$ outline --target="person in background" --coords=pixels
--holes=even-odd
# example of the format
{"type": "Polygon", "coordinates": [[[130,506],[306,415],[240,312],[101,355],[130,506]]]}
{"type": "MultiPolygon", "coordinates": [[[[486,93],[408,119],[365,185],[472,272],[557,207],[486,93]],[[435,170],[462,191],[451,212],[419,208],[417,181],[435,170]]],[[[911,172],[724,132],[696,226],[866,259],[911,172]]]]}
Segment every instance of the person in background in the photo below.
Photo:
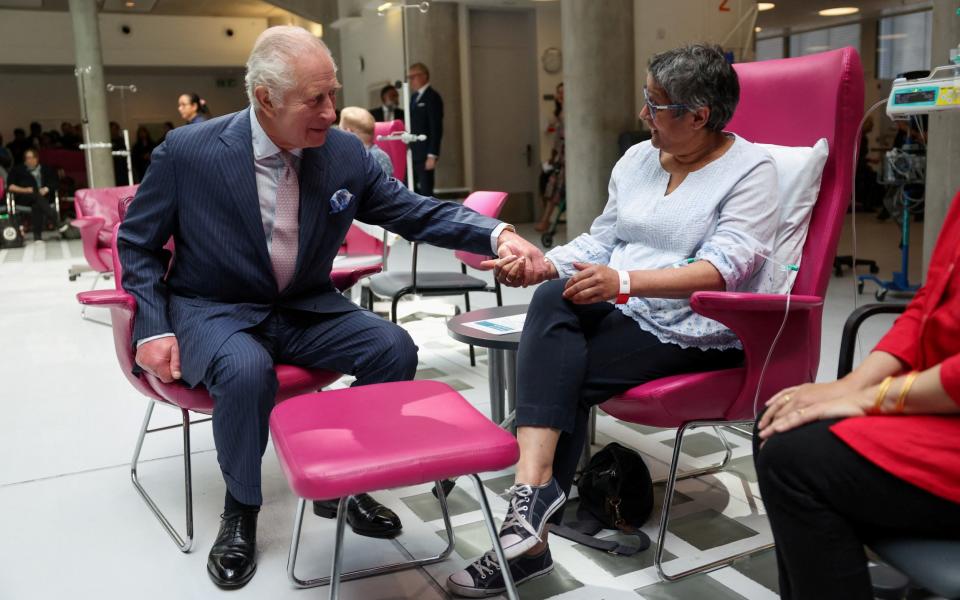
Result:
{"type": "Polygon", "coordinates": [[[411,91],[410,110],[411,134],[426,134],[428,140],[421,142],[415,142],[410,145],[413,164],[415,190],[419,195],[432,196],[434,192],[435,174],[436,165],[439,158],[441,141],[443,133],[443,102],[439,93],[431,87],[429,69],[422,63],[415,63],[408,68],[408,75],[411,91]]]}
{"type": "Polygon", "coordinates": [[[41,148],[41,137],[43,133],[42,126],[39,122],[35,121],[29,124],[29,135],[27,139],[31,148],[41,148]]]}
{"type": "Polygon", "coordinates": [[[399,107],[399,94],[396,88],[392,85],[386,85],[380,90],[381,106],[371,109],[371,113],[377,122],[387,122],[395,120],[404,120],[404,110],[399,107]]]}
{"type": "Polygon", "coordinates": [[[339,129],[355,134],[360,139],[367,151],[378,163],[387,177],[393,177],[393,165],[388,155],[378,146],[374,142],[375,121],[373,115],[362,107],[344,107],[340,112],[339,129]]]}
{"type": "Polygon", "coordinates": [[[784,600],[871,600],[873,596],[864,545],[882,538],[915,538],[960,539],[960,269],[954,269],[960,259],[960,192],[955,197],[933,251],[927,280],[889,331],[857,368],[838,381],[793,386],[773,395],[757,425],[754,452],[759,485],[776,544],[780,594],[784,600]]]}
{"type": "Polygon", "coordinates": [[[165,140],[168,134],[175,129],[175,125],[172,122],[168,121],[163,123],[163,128],[162,135],[156,145],[162,144],[165,140]]]}
{"type": "Polygon", "coordinates": [[[209,109],[205,100],[195,93],[184,93],[179,96],[177,109],[182,119],[188,124],[193,124],[202,122],[208,120],[209,109]]]}
{"type": "Polygon", "coordinates": [[[14,139],[6,145],[12,157],[13,165],[18,165],[24,163],[24,153],[32,147],[26,136],[26,131],[21,128],[14,128],[14,139]]]}
{"type": "Polygon", "coordinates": [[[136,134],[136,141],[131,151],[131,159],[134,172],[134,179],[135,183],[139,183],[143,178],[150,163],[151,154],[156,145],[153,141],[147,128],[142,125],[138,127],[136,134]]]}
{"type": "Polygon", "coordinates": [[[78,150],[81,142],[80,132],[75,130],[73,126],[68,122],[62,122],[60,128],[61,133],[60,144],[62,148],[70,150],[78,150]]]}
{"type": "Polygon", "coordinates": [[[553,136],[553,143],[550,160],[544,165],[542,173],[541,195],[543,203],[543,212],[540,220],[534,227],[537,232],[546,232],[550,227],[553,211],[559,207],[565,195],[565,148],[563,112],[563,82],[556,86],[554,117],[548,126],[547,133],[553,136]]]}
{"type": "Polygon", "coordinates": [[[52,204],[56,192],[59,187],[59,180],[55,169],[40,164],[38,149],[30,148],[24,154],[24,163],[16,166],[9,173],[8,190],[14,194],[15,203],[31,207],[31,213],[33,237],[35,242],[42,242],[42,236],[45,226],[45,220],[51,222],[62,234],[70,225],[61,222],[52,204]]]}
{"type": "Polygon", "coordinates": [[[9,149],[3,145],[3,137],[0,133],[0,177],[5,183],[7,180],[7,175],[13,164],[13,157],[9,149]]]}
{"type": "MultiPolygon", "coordinates": [[[[732,368],[742,364],[743,352],[737,336],[723,325],[693,312],[689,298],[695,291],[770,291],[754,277],[773,245],[778,216],[776,168],[767,150],[724,130],[739,102],[739,80],[719,46],[695,45],[659,53],[650,60],[640,116],[653,133],[650,141],[633,146],[612,169],[607,205],[588,232],[547,253],[546,282],[537,289],[528,308],[517,356],[516,422],[520,456],[499,536],[514,582],[521,583],[552,571],[553,563],[547,538],[548,523],[559,523],[585,443],[591,407],[646,381],[678,374],[732,368]]],[[[454,594],[472,597],[494,596],[504,591],[502,568],[491,551],[448,578],[447,587],[454,594]]],[[[515,284],[527,259],[503,257],[490,263],[502,283],[515,284]]],[[[540,283],[523,277],[524,285],[540,283]]]]}

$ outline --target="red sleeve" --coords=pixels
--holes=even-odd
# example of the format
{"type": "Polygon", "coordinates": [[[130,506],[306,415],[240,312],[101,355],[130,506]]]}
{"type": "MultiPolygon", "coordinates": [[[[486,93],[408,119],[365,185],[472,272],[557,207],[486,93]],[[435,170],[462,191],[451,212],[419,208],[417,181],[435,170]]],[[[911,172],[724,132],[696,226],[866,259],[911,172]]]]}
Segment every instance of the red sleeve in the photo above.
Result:
{"type": "Polygon", "coordinates": [[[893,355],[912,368],[917,368],[919,352],[920,335],[923,311],[923,306],[927,288],[923,286],[918,291],[901,316],[897,319],[892,327],[876,346],[873,351],[882,351],[893,355]]]}
{"type": "Polygon", "coordinates": [[[956,354],[943,361],[940,365],[941,368],[940,375],[941,382],[948,396],[956,403],[960,406],[960,354],[956,354]]]}

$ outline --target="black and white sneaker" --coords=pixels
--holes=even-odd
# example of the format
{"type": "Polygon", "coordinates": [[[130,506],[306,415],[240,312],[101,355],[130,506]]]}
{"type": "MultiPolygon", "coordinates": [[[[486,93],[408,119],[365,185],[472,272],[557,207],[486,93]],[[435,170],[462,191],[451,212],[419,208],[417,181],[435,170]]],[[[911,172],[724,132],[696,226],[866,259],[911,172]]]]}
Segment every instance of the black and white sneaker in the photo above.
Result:
{"type": "Polygon", "coordinates": [[[565,502],[565,496],[555,479],[551,478],[545,485],[535,487],[527,484],[514,485],[507,491],[511,494],[510,505],[499,533],[499,538],[508,561],[521,556],[540,543],[549,519],[565,502]]]}
{"type": "MultiPolygon", "coordinates": [[[[476,561],[465,568],[450,575],[447,581],[447,588],[455,595],[474,598],[481,598],[501,594],[506,591],[501,568],[493,551],[489,551],[476,561]]],[[[508,561],[511,575],[516,585],[523,583],[552,571],[554,567],[549,547],[540,554],[535,556],[524,555],[516,559],[508,561]]]]}

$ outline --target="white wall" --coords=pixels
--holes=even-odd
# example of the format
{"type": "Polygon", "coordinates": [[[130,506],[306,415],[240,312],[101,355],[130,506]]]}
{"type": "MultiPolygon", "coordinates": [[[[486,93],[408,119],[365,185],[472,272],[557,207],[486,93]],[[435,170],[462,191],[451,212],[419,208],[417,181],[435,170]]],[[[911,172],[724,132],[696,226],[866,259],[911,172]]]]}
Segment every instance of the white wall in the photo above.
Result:
{"type": "MultiPolygon", "coordinates": [[[[267,26],[267,20],[257,18],[197,17],[109,14],[99,15],[104,66],[244,66],[255,39],[267,26]],[[130,26],[131,33],[125,36],[120,29],[124,25],[130,26]],[[228,28],[234,31],[232,38],[225,35],[228,28]]],[[[72,25],[70,14],[61,12],[0,10],[0,65],[75,65],[72,25]]]]}
{"type": "MultiPolygon", "coordinates": [[[[166,69],[159,73],[157,68],[134,74],[129,68],[119,69],[107,68],[105,81],[116,84],[135,84],[139,91],[135,94],[126,94],[126,124],[133,134],[138,124],[172,121],[176,126],[182,123],[176,108],[178,96],[182,93],[196,92],[206,99],[214,116],[233,112],[247,105],[243,84],[243,69],[204,69],[202,73],[194,69],[166,69]],[[237,86],[225,88],[217,86],[217,79],[233,79],[237,86]]],[[[61,69],[35,72],[5,71],[0,67],[0,96],[3,100],[3,108],[0,112],[0,130],[6,143],[12,139],[12,132],[15,127],[27,128],[31,121],[39,121],[45,130],[58,129],[61,121],[80,122],[80,116],[77,86],[72,72],[61,69]]],[[[122,121],[122,113],[119,92],[108,93],[108,116],[110,120],[122,121]]]]}
{"type": "Polygon", "coordinates": [[[339,30],[341,43],[339,71],[344,85],[343,102],[345,106],[354,105],[370,108],[379,105],[379,89],[386,83],[404,79],[405,69],[403,62],[401,20],[400,10],[391,10],[381,17],[377,16],[376,10],[362,10],[361,15],[347,21],[339,30]],[[377,104],[371,104],[371,93],[377,104]],[[365,67],[361,71],[361,58],[365,67]]]}

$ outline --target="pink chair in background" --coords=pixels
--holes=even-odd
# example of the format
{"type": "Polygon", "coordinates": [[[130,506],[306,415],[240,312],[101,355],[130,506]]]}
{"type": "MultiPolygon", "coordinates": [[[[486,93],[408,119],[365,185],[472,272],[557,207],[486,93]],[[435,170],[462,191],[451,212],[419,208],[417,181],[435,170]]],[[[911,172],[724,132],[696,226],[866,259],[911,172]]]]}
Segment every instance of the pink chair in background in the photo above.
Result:
{"type": "Polygon", "coordinates": [[[392,140],[384,141],[378,140],[379,136],[385,136],[393,133],[405,131],[404,122],[400,120],[395,120],[388,122],[378,122],[375,124],[374,137],[374,143],[383,150],[390,158],[394,168],[394,177],[400,181],[406,183],[407,159],[407,146],[402,142],[398,140],[392,140]]]}
{"type": "MultiPolygon", "coordinates": [[[[128,186],[77,190],[75,194],[75,209],[77,218],[70,223],[80,231],[84,256],[90,268],[100,276],[109,276],[113,271],[113,255],[112,242],[114,227],[119,221],[119,205],[124,199],[134,197],[139,186],[128,186]]],[[[69,272],[69,279],[74,282],[83,270],[79,267],[72,267],[69,272]]]]}
{"type": "Polygon", "coordinates": [[[788,304],[786,295],[721,292],[696,292],[691,298],[692,310],[726,325],[740,337],[745,354],[745,364],[739,368],[674,376],[648,382],[602,404],[601,409],[620,420],[652,426],[678,428],[664,496],[655,560],[659,575],[669,581],[729,564],[750,551],[671,575],[664,573],[662,562],[670,508],[674,493],[683,435],[694,427],[714,426],[727,450],[722,465],[682,474],[683,479],[722,469],[732,454],[718,427],[724,425],[753,426],[756,397],[761,403],[782,388],[815,380],[819,363],[822,308],[843,221],[850,200],[856,132],[864,109],[863,71],[856,50],[847,48],[808,56],[735,65],[740,80],[741,100],[728,129],[753,142],[793,146],[811,146],[821,137],[828,139],[829,155],[824,168],[819,196],[812,215],[799,269],[789,301],[789,313],[779,341],[764,368],[773,341],[784,320],[788,304]]]}
{"type": "MultiPolygon", "coordinates": [[[[190,442],[190,425],[210,420],[209,418],[190,421],[190,411],[210,415],[214,409],[214,401],[202,386],[191,389],[179,383],[166,384],[148,373],[134,374],[135,358],[132,336],[137,307],[135,298],[121,288],[122,269],[116,249],[116,233],[120,225],[118,221],[112,229],[111,250],[111,270],[115,275],[117,289],[83,292],[78,294],[77,299],[83,305],[110,309],[115,351],[121,370],[135,389],[147,397],[148,404],[131,463],[131,477],[133,485],[181,551],[190,552],[194,531],[193,523],[190,442]],[[180,535],[143,487],[138,478],[138,461],[146,434],[165,430],[182,427],[185,495],[185,537],[180,535]],[[149,428],[153,410],[157,403],[180,410],[182,424],[168,427],[149,428]]],[[[311,370],[289,365],[276,365],[278,383],[277,402],[302,394],[317,391],[339,379],[340,374],[324,370],[311,370]]],[[[331,281],[342,292],[360,279],[378,271],[379,265],[361,268],[331,272],[331,281]]],[[[120,219],[125,211],[125,206],[120,207],[120,219]]]]}
{"type": "MultiPolygon", "coordinates": [[[[502,306],[502,296],[499,282],[495,280],[492,287],[484,280],[467,274],[467,266],[480,270],[486,270],[479,264],[488,257],[461,251],[455,253],[456,258],[461,261],[461,272],[417,272],[418,243],[412,243],[412,267],[410,272],[389,271],[375,275],[370,279],[367,307],[372,310],[374,297],[391,298],[391,319],[396,324],[398,303],[402,297],[411,294],[426,296],[449,296],[464,295],[465,311],[470,311],[469,292],[495,292],[498,306],[502,306]]],[[[507,192],[487,191],[479,191],[471,193],[463,204],[483,215],[496,218],[499,214],[507,198],[507,192]]],[[[471,367],[475,365],[474,347],[470,346],[471,367]]]]}

